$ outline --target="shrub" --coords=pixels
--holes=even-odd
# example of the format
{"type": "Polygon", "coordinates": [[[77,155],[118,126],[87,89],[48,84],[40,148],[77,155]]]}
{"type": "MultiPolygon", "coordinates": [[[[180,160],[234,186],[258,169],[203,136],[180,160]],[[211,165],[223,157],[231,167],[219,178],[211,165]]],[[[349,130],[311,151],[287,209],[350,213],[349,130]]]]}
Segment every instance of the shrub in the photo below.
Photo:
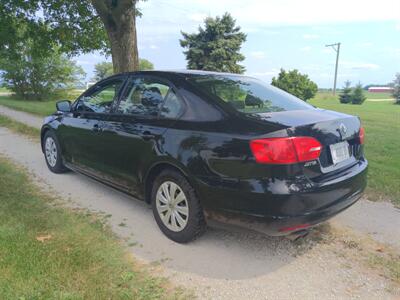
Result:
{"type": "Polygon", "coordinates": [[[346,81],[344,86],[342,92],[339,97],[340,102],[344,104],[350,103],[352,102],[352,98],[351,91],[352,93],[351,83],[350,81],[346,81]]]}
{"type": "Polygon", "coordinates": [[[366,98],[363,91],[362,85],[360,83],[358,84],[357,84],[351,96],[351,100],[352,104],[356,104],[361,105],[366,99],[366,98]]]}
{"type": "Polygon", "coordinates": [[[397,73],[393,82],[393,89],[394,87],[393,94],[394,99],[395,97],[395,102],[396,104],[400,104],[400,73],[397,73]]]}

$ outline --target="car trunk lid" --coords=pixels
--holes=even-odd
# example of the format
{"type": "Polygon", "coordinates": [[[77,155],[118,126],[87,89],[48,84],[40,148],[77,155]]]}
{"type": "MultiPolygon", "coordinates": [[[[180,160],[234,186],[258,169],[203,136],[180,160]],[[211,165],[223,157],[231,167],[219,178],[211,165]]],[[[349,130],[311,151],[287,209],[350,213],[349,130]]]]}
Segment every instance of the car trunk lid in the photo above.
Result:
{"type": "Polygon", "coordinates": [[[318,109],[312,109],[308,110],[302,110],[267,113],[258,114],[257,119],[265,121],[269,123],[274,123],[286,127],[287,134],[290,136],[309,136],[318,140],[322,146],[322,150],[318,162],[314,162],[304,163],[308,167],[306,171],[310,177],[317,177],[323,173],[328,173],[342,168],[355,163],[361,158],[362,151],[359,139],[360,121],[357,117],[333,111],[318,109]],[[344,154],[348,155],[344,157],[339,156],[344,154]],[[348,151],[348,153],[343,153],[343,151],[348,151]]]}

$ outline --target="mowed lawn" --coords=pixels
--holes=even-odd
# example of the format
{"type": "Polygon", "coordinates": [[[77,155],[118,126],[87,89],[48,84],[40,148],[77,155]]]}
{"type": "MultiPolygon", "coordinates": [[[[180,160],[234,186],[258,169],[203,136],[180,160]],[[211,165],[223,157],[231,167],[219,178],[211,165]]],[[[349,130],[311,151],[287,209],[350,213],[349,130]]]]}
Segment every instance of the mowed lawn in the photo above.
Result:
{"type": "MultiPolygon", "coordinates": [[[[368,179],[368,192],[371,200],[382,198],[391,200],[395,204],[400,205],[400,105],[396,105],[391,101],[382,101],[380,102],[366,101],[361,105],[341,104],[338,99],[327,93],[321,93],[309,102],[318,107],[328,109],[359,116],[366,131],[366,143],[365,148],[366,156],[370,163],[368,179]]],[[[385,95],[379,94],[366,94],[367,97],[371,97],[385,99],[390,98],[390,94],[385,95]]]]}
{"type": "Polygon", "coordinates": [[[30,182],[27,174],[0,156],[0,299],[137,299],[184,298],[182,291],[173,289],[164,279],[151,276],[142,266],[134,262],[101,219],[86,212],[75,212],[57,206],[54,198],[40,191],[30,182]]]}
{"type": "MultiPolygon", "coordinates": [[[[364,95],[366,96],[367,100],[376,100],[389,99],[393,99],[393,95],[390,93],[383,92],[381,93],[373,93],[366,91],[364,91],[364,95]]],[[[319,91],[317,94],[316,99],[333,99],[333,97],[332,92],[323,91],[319,91]]],[[[340,94],[340,90],[336,93],[339,94],[340,94]]]]}
{"type": "Polygon", "coordinates": [[[13,97],[9,96],[0,96],[0,104],[10,108],[22,111],[27,112],[40,116],[44,116],[49,115],[55,112],[55,103],[58,102],[54,100],[46,101],[34,101],[14,99],[13,97]]]}
{"type": "Polygon", "coordinates": [[[51,114],[55,112],[56,108],[56,102],[60,100],[69,100],[74,101],[83,91],[74,90],[66,95],[59,98],[53,97],[51,99],[39,101],[29,100],[24,100],[18,99],[11,95],[0,95],[0,105],[3,105],[7,107],[22,111],[31,113],[40,116],[46,116],[51,114]]]}

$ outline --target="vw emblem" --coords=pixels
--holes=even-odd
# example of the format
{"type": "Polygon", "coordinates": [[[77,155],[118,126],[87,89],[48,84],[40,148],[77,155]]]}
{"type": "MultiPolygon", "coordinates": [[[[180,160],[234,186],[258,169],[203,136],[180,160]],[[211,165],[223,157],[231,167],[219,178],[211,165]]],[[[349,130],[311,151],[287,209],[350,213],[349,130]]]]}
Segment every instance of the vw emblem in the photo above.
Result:
{"type": "Polygon", "coordinates": [[[343,135],[345,135],[347,132],[347,128],[342,122],[339,126],[340,133],[343,135]]]}

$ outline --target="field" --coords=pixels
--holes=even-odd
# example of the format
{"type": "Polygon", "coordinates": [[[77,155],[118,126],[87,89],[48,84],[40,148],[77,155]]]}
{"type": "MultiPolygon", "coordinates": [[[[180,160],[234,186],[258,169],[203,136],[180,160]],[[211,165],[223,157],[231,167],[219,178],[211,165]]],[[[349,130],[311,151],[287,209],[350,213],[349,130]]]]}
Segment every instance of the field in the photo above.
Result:
{"type": "MultiPolygon", "coordinates": [[[[400,205],[400,191],[399,187],[400,177],[400,157],[399,153],[400,145],[400,105],[394,105],[392,101],[385,101],[377,102],[367,101],[362,105],[340,104],[338,100],[331,95],[325,93],[318,94],[316,98],[309,102],[318,107],[342,112],[359,116],[366,131],[366,147],[365,145],[366,156],[370,163],[368,179],[368,190],[371,200],[378,198],[391,199],[395,204],[400,205]]],[[[381,96],[381,94],[372,94],[381,96]]]]}
{"type": "Polygon", "coordinates": [[[390,93],[375,93],[365,92],[365,97],[366,95],[367,99],[392,99],[393,97],[394,96],[390,93]]]}

